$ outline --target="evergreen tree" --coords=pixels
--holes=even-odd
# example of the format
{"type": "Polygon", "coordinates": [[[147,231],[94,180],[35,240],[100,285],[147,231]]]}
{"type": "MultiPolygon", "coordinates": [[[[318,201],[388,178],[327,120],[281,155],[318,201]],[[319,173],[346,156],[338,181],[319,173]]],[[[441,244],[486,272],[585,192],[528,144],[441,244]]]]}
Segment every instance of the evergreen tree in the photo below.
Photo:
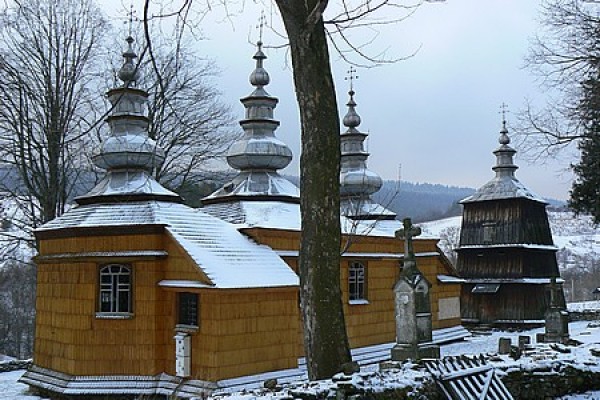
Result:
{"type": "Polygon", "coordinates": [[[530,68],[542,78],[544,83],[555,90],[561,100],[552,99],[545,110],[537,111],[530,107],[526,108],[516,132],[525,135],[525,151],[532,151],[539,156],[553,156],[571,143],[577,143],[580,154],[580,161],[572,167],[577,177],[572,187],[569,205],[577,212],[588,212],[592,214],[596,223],[600,223],[600,89],[600,2],[580,0],[546,0],[541,5],[542,28],[533,39],[529,55],[526,60],[530,68]]]}
{"type": "Polygon", "coordinates": [[[577,180],[573,184],[569,204],[576,212],[586,212],[592,214],[596,223],[600,223],[600,91],[600,80],[592,78],[582,84],[582,98],[579,108],[579,114],[582,121],[584,136],[578,146],[581,152],[581,158],[578,164],[572,166],[577,176],[577,180]]]}

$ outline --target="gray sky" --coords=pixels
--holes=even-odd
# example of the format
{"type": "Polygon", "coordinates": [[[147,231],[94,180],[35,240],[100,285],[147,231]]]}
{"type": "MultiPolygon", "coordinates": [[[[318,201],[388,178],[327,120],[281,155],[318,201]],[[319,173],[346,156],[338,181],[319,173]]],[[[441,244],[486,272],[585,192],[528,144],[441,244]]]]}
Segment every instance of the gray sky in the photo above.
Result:
{"type": "MultiPolygon", "coordinates": [[[[523,65],[530,39],[538,27],[539,1],[505,0],[449,0],[444,2],[426,3],[405,21],[379,31],[375,44],[367,50],[374,54],[385,49],[392,58],[406,56],[418,49],[417,53],[407,60],[374,68],[358,68],[359,79],[355,83],[357,110],[362,119],[361,130],[368,133],[369,167],[386,179],[395,179],[402,164],[402,180],[462,186],[479,187],[493,177],[492,167],[495,161],[492,151],[498,146],[498,133],[501,125],[500,104],[505,102],[514,113],[522,107],[526,98],[538,104],[544,103],[545,95],[533,76],[523,65]]],[[[231,18],[224,18],[223,9],[216,9],[203,20],[201,28],[205,39],[198,42],[200,54],[215,61],[222,73],[214,82],[239,118],[243,117],[243,108],[238,99],[252,92],[247,78],[253,68],[254,47],[247,41],[256,41],[258,36],[256,27],[261,10],[266,7],[251,2],[233,3],[230,8],[231,18]]],[[[267,91],[281,100],[274,114],[282,123],[276,134],[291,147],[295,160],[284,172],[298,175],[300,140],[299,121],[288,54],[284,48],[267,48],[265,66],[272,79],[267,91]]],[[[563,199],[567,198],[572,176],[568,169],[570,159],[553,160],[535,165],[528,163],[518,152],[516,159],[518,166],[517,177],[528,187],[542,196],[563,199]]],[[[341,117],[346,113],[348,82],[343,79],[350,66],[332,51],[332,63],[341,117]]],[[[262,38],[266,45],[280,45],[285,41],[267,28],[262,38]]],[[[282,32],[277,16],[272,16],[268,5],[265,11],[275,30],[282,32]]],[[[365,30],[355,36],[358,40],[370,37],[373,31],[365,30]]],[[[110,17],[117,17],[116,6],[107,11],[110,17]]],[[[141,0],[133,2],[141,14],[141,0]]],[[[509,128],[514,116],[508,113],[509,128]]]]}

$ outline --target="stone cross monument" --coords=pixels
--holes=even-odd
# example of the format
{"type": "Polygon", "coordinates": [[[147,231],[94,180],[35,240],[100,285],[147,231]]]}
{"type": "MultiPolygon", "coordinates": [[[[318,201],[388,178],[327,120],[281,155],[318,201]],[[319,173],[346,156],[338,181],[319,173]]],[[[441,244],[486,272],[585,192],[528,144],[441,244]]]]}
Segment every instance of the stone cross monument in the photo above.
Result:
{"type": "Polygon", "coordinates": [[[400,278],[393,288],[394,292],[396,320],[396,343],[391,352],[392,361],[402,361],[408,359],[419,360],[425,358],[439,358],[439,346],[432,344],[432,325],[430,297],[429,292],[431,285],[417,268],[415,255],[413,247],[413,238],[421,234],[421,229],[412,225],[410,218],[406,218],[402,221],[404,227],[396,232],[396,237],[404,240],[405,248],[403,267],[400,278]]]}
{"type": "Polygon", "coordinates": [[[550,301],[549,307],[545,314],[545,328],[544,341],[551,343],[565,342],[569,339],[568,317],[568,313],[565,309],[564,305],[560,304],[559,300],[560,288],[557,284],[555,277],[552,277],[549,287],[550,301]]]}

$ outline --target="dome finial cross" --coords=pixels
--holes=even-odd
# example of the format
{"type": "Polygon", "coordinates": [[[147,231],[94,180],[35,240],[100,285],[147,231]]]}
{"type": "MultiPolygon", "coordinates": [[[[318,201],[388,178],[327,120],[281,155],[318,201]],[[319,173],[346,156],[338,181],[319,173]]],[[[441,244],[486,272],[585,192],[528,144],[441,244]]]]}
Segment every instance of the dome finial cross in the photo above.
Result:
{"type": "Polygon", "coordinates": [[[506,103],[503,102],[500,107],[500,109],[499,113],[502,114],[502,121],[503,127],[506,127],[506,114],[510,112],[506,103]]]}
{"type": "Polygon", "coordinates": [[[357,76],[356,73],[357,72],[356,69],[352,66],[349,67],[351,68],[347,71],[348,75],[348,76],[343,79],[351,81],[350,82],[350,92],[353,92],[353,82],[354,80],[359,78],[358,74],[357,76]]]}
{"type": "Polygon", "coordinates": [[[257,27],[259,30],[259,40],[258,42],[260,47],[262,45],[263,33],[264,26],[266,25],[266,18],[263,10],[261,13],[257,27]]]}

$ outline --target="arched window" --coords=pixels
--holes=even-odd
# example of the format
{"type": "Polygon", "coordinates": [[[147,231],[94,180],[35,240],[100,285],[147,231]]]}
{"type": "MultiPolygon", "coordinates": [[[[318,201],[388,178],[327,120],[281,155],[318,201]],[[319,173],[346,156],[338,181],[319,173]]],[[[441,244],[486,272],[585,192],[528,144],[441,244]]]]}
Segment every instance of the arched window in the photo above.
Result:
{"type": "Polygon", "coordinates": [[[103,266],[100,271],[99,311],[102,313],[130,313],[132,309],[131,304],[132,291],[131,266],[120,264],[110,264],[103,266]]]}
{"type": "Polygon", "coordinates": [[[358,262],[351,262],[349,268],[348,280],[349,294],[349,301],[362,300],[366,300],[366,268],[362,263],[358,262]]]}

